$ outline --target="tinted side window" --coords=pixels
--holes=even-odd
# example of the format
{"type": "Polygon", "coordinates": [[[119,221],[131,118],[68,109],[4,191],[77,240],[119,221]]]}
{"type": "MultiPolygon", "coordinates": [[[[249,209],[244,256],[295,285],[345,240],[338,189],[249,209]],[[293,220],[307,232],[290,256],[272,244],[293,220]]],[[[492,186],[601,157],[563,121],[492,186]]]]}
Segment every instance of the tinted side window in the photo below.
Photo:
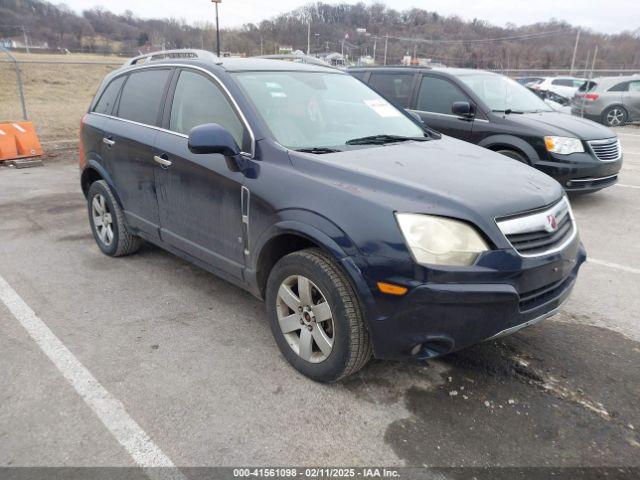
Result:
{"type": "Polygon", "coordinates": [[[364,78],[366,74],[366,72],[352,72],[351,75],[356,78],[362,81],[364,78]]]}
{"type": "Polygon", "coordinates": [[[413,74],[400,74],[378,73],[373,73],[370,77],[369,84],[371,87],[385,97],[395,102],[402,107],[408,108],[409,104],[413,79],[413,74]]]}
{"type": "Polygon", "coordinates": [[[417,109],[422,111],[446,114],[452,114],[452,103],[459,101],[469,101],[468,97],[455,85],[449,81],[437,77],[424,76],[421,83],[419,93],[417,105],[417,109]]]}
{"type": "Polygon", "coordinates": [[[630,82],[622,82],[610,88],[609,91],[616,92],[624,92],[629,90],[629,86],[630,82]]]}
{"type": "Polygon", "coordinates": [[[640,81],[633,81],[629,83],[629,91],[632,92],[640,92],[640,81]]]}
{"type": "Polygon", "coordinates": [[[563,86],[574,87],[574,81],[570,79],[555,79],[557,80],[553,80],[552,83],[554,85],[563,86]]]}
{"type": "Polygon", "coordinates": [[[107,86],[96,105],[93,111],[97,113],[106,114],[108,115],[112,113],[114,105],[116,101],[122,85],[126,77],[127,76],[122,76],[115,79],[107,86]]]}
{"type": "Polygon", "coordinates": [[[246,146],[245,137],[245,130],[243,125],[224,94],[213,81],[201,74],[184,69],[180,74],[173,99],[170,122],[170,130],[186,134],[194,127],[209,123],[216,123],[224,127],[232,134],[239,146],[246,146]]]}
{"type": "Polygon", "coordinates": [[[156,69],[149,69],[143,71],[132,73],[125,84],[119,104],[118,112],[118,116],[125,119],[149,125],[156,125],[158,116],[162,102],[162,96],[165,86],[170,74],[170,70],[156,69]]]}

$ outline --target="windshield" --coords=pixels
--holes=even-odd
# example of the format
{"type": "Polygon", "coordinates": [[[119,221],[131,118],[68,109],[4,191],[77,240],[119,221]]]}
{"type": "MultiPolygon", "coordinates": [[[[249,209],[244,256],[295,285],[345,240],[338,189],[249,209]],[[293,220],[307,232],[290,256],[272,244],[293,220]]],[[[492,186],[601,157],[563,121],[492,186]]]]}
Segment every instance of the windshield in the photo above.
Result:
{"type": "Polygon", "coordinates": [[[346,74],[315,72],[286,71],[282,72],[236,72],[235,77],[247,93],[278,142],[287,148],[296,149],[338,147],[344,145],[350,140],[365,137],[383,135],[409,137],[424,137],[424,131],[401,112],[360,81],[346,74]]]}
{"type": "Polygon", "coordinates": [[[463,75],[459,77],[470,89],[474,91],[491,110],[499,112],[528,113],[542,111],[554,111],[537,96],[525,87],[521,85],[516,81],[501,75],[486,73],[463,75]]]}

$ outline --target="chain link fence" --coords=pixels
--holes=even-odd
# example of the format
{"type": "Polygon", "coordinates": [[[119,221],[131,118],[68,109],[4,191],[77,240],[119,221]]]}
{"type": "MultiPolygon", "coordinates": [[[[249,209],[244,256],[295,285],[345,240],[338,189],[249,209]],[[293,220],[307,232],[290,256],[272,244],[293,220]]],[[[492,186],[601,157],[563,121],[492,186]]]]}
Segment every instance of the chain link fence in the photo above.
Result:
{"type": "MultiPolygon", "coordinates": [[[[124,64],[123,58],[75,54],[60,56],[41,54],[18,54],[16,56],[21,73],[28,119],[34,123],[43,145],[47,151],[76,145],[80,121],[105,75],[124,64]]],[[[0,52],[0,122],[22,120],[23,115],[14,63],[0,52]]],[[[529,75],[553,76],[570,74],[569,70],[533,70],[496,70],[497,72],[514,77],[529,75]]],[[[607,76],[630,75],[639,72],[635,70],[594,70],[592,76],[607,76]]],[[[573,71],[573,75],[580,76],[583,72],[573,71]]]]}
{"type": "MultiPolygon", "coordinates": [[[[104,76],[123,64],[123,59],[103,59],[99,57],[76,56],[62,60],[51,59],[51,55],[18,55],[17,57],[24,89],[25,105],[29,121],[33,122],[46,152],[76,144],[80,122],[104,76]]],[[[14,63],[7,58],[0,58],[0,122],[23,120],[23,114],[14,63]]]]}

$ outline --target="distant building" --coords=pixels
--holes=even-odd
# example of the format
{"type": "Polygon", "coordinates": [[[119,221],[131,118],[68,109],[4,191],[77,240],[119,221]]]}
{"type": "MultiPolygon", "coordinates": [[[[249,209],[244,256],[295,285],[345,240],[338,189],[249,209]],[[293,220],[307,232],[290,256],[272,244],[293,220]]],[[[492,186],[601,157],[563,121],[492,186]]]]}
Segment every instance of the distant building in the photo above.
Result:
{"type": "Polygon", "coordinates": [[[414,58],[410,55],[406,55],[401,59],[401,64],[407,66],[435,67],[445,67],[446,65],[437,62],[433,62],[431,58],[414,58]]]}
{"type": "MultiPolygon", "coordinates": [[[[0,39],[0,46],[8,49],[12,49],[23,50],[27,48],[26,46],[24,42],[24,38],[20,36],[21,37],[11,37],[0,39]]],[[[28,48],[36,50],[49,49],[49,46],[47,42],[29,42],[28,48]]]]}
{"type": "Polygon", "coordinates": [[[9,49],[24,48],[24,44],[23,41],[20,41],[15,38],[2,38],[4,39],[0,39],[0,46],[9,49]]]}
{"type": "Polygon", "coordinates": [[[327,52],[318,54],[318,58],[333,66],[344,67],[346,63],[344,56],[337,52],[327,52]]]}
{"type": "Polygon", "coordinates": [[[357,64],[363,66],[371,66],[375,64],[375,62],[372,56],[366,55],[368,56],[362,56],[358,58],[357,64]]]}

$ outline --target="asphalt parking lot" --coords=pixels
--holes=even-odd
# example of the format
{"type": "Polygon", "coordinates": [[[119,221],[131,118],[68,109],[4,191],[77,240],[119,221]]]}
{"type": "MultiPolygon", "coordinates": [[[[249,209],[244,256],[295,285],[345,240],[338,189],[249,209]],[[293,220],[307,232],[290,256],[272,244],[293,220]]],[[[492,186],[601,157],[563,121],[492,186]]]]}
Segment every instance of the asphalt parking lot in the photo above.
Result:
{"type": "Polygon", "coordinates": [[[0,466],[133,466],[137,465],[221,466],[339,466],[640,466],[640,135],[640,128],[619,129],[626,158],[619,185],[598,193],[571,199],[589,257],[572,296],[556,317],[511,336],[424,364],[376,362],[357,375],[337,385],[317,385],[298,374],[281,357],[270,332],[262,303],[243,291],[155,247],[145,246],[138,255],[114,260],[100,253],[90,233],[74,153],[64,154],[42,167],[22,170],[0,168],[0,298],[0,433],[0,466]]]}

